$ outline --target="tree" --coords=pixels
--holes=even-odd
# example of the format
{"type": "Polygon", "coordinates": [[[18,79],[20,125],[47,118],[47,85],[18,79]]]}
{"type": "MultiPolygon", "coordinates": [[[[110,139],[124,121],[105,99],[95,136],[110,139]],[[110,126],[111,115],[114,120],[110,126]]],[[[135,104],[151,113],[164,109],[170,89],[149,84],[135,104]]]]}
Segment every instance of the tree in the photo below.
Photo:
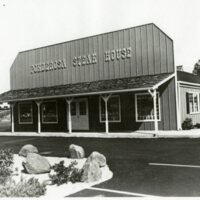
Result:
{"type": "Polygon", "coordinates": [[[200,58],[197,63],[195,63],[193,71],[193,74],[198,75],[200,75],[200,58]]]}

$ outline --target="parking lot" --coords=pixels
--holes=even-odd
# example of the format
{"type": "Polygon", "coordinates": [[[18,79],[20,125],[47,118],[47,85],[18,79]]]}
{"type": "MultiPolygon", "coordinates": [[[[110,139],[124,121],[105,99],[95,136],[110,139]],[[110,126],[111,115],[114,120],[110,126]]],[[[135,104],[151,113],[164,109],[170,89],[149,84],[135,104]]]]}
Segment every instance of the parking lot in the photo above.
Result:
{"type": "Polygon", "coordinates": [[[68,156],[68,148],[71,143],[83,146],[87,156],[93,151],[98,151],[106,156],[108,165],[114,174],[113,178],[103,183],[79,192],[70,196],[77,197],[92,197],[97,196],[102,197],[104,196],[109,197],[160,196],[164,197],[175,196],[200,196],[200,139],[149,139],[101,138],[81,138],[41,137],[28,137],[0,136],[0,148],[11,147],[17,153],[24,144],[32,144],[38,147],[39,151],[46,156],[68,156]]]}

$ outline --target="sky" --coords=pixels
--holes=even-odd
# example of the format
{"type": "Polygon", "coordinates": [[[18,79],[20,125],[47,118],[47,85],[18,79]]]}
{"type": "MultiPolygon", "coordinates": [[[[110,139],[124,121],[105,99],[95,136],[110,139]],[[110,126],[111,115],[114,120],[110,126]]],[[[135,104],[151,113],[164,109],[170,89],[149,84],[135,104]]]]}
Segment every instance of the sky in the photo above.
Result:
{"type": "Polygon", "coordinates": [[[135,26],[153,22],[172,38],[174,42],[175,65],[183,65],[185,71],[191,72],[195,63],[200,59],[200,0],[0,0],[0,89],[0,93],[10,90],[10,68],[18,52],[21,51],[61,42],[67,41],[97,34],[135,26]]]}

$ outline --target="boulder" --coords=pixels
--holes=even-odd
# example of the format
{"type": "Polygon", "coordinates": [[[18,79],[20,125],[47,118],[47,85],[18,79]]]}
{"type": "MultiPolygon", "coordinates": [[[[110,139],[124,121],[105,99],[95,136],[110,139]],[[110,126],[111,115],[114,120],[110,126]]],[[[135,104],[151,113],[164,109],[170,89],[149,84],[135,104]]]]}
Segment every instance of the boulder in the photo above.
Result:
{"type": "Polygon", "coordinates": [[[99,167],[104,167],[106,164],[106,157],[102,154],[98,152],[95,151],[91,153],[87,160],[91,161],[95,160],[99,165],[99,167]]]}
{"type": "Polygon", "coordinates": [[[28,174],[39,174],[46,173],[50,172],[51,168],[51,167],[47,159],[44,157],[38,154],[34,153],[28,153],[26,158],[26,162],[22,162],[24,163],[22,164],[25,170],[28,174]]]}
{"type": "Polygon", "coordinates": [[[24,145],[20,150],[18,154],[20,155],[18,156],[22,156],[26,157],[28,153],[38,153],[38,151],[37,147],[34,146],[30,144],[26,144],[28,145],[24,145]]]}
{"type": "Polygon", "coordinates": [[[84,149],[80,146],[72,144],[69,146],[70,158],[80,159],[85,157],[85,153],[84,149]]]}
{"type": "Polygon", "coordinates": [[[81,179],[82,182],[86,182],[89,183],[94,182],[100,180],[102,176],[102,172],[100,168],[98,163],[94,160],[93,161],[89,161],[87,160],[84,165],[82,169],[83,171],[83,173],[81,179]]]}

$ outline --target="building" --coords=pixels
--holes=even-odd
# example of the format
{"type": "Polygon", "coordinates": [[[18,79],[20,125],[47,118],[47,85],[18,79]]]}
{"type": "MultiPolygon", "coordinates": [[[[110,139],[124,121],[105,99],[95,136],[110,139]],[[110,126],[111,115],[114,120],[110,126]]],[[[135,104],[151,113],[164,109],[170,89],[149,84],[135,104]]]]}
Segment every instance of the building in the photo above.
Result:
{"type": "Polygon", "coordinates": [[[200,122],[200,77],[197,75],[192,74],[187,72],[181,71],[177,71],[177,90],[178,94],[179,110],[179,114],[181,123],[183,123],[186,118],[188,118],[192,119],[193,124],[198,126],[199,128],[200,122]]]}
{"type": "Polygon", "coordinates": [[[140,26],[93,36],[43,47],[21,52],[17,56],[10,70],[10,76],[11,90],[0,95],[0,102],[9,102],[12,109],[12,131],[45,132],[71,132],[76,131],[99,132],[123,132],[139,130],[176,130],[180,128],[180,122],[178,112],[178,103],[176,83],[177,79],[174,63],[173,42],[171,38],[167,35],[154,24],[147,24],[140,26]]]}

